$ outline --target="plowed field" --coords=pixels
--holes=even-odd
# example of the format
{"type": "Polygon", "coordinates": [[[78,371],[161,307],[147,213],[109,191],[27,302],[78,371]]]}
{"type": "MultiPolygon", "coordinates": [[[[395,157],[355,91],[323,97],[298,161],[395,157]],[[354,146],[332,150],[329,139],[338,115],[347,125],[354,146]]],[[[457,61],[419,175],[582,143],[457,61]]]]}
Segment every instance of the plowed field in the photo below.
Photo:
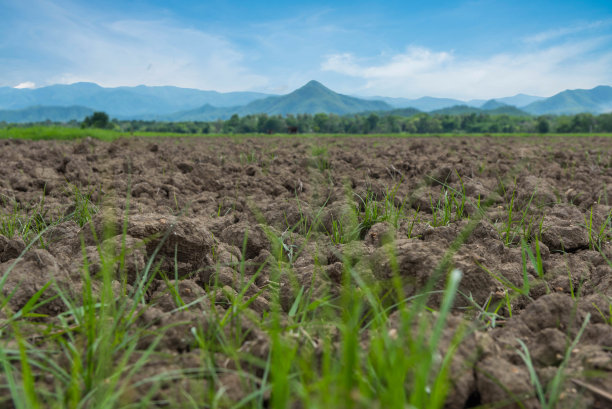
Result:
{"type": "Polygon", "coordinates": [[[293,407],[431,407],[612,408],[612,196],[612,140],[586,136],[577,138],[535,137],[376,138],[372,137],[134,138],[104,142],[90,138],[74,142],[0,140],[0,362],[0,407],[25,407],[293,407]]]}

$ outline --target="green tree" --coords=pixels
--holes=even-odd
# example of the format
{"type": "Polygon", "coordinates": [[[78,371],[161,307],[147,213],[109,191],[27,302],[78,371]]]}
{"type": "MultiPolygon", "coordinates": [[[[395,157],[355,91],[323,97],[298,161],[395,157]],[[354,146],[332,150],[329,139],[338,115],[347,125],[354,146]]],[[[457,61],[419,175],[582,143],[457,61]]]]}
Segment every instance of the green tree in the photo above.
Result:
{"type": "Polygon", "coordinates": [[[286,131],[286,126],[282,117],[278,116],[273,116],[268,118],[264,123],[263,128],[264,133],[269,133],[269,134],[286,131]]]}
{"type": "Polygon", "coordinates": [[[409,120],[405,122],[404,122],[402,126],[402,131],[408,133],[412,134],[417,133],[417,128],[414,120],[409,120]]]}
{"type": "Polygon", "coordinates": [[[314,125],[314,131],[316,132],[325,133],[330,132],[329,127],[329,117],[327,114],[323,113],[318,113],[313,116],[314,125]]]}
{"type": "Polygon", "coordinates": [[[110,122],[108,114],[104,112],[95,112],[90,116],[86,117],[83,121],[81,125],[82,128],[98,128],[102,129],[109,128],[110,122]]]}
{"type": "Polygon", "coordinates": [[[377,128],[377,126],[380,120],[380,118],[377,114],[373,113],[371,113],[367,118],[366,120],[367,126],[366,132],[375,132],[377,128]]]}
{"type": "Polygon", "coordinates": [[[576,115],[572,118],[571,127],[571,132],[592,132],[595,124],[595,119],[593,115],[589,113],[581,113],[576,115]]]}
{"type": "Polygon", "coordinates": [[[440,118],[442,129],[445,132],[451,132],[459,130],[461,127],[461,120],[458,116],[454,115],[445,115],[440,118]]]}
{"type": "Polygon", "coordinates": [[[597,121],[597,127],[598,131],[605,132],[612,132],[612,113],[607,113],[609,114],[602,114],[598,116],[597,121]]]}
{"type": "Polygon", "coordinates": [[[550,130],[550,122],[544,117],[539,117],[538,119],[537,128],[538,132],[542,134],[544,133],[548,133],[550,130]]]}
{"type": "Polygon", "coordinates": [[[243,117],[240,119],[240,124],[237,129],[237,132],[242,133],[252,133],[257,132],[258,122],[258,120],[256,116],[252,115],[248,115],[243,117]]]}
{"type": "Polygon", "coordinates": [[[223,133],[236,133],[240,125],[240,119],[238,115],[237,114],[233,114],[229,120],[224,121],[224,123],[222,129],[223,133]]]}

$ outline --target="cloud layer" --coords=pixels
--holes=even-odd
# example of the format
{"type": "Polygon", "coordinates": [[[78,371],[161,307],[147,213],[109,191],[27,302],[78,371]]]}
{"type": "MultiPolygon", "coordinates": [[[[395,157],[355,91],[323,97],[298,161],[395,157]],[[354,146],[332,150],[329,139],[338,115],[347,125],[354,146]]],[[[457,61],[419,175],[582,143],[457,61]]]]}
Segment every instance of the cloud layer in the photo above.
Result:
{"type": "MultiPolygon", "coordinates": [[[[38,26],[36,30],[29,30],[21,55],[29,52],[35,56],[3,62],[13,67],[14,80],[21,86],[35,82],[45,85],[56,83],[72,83],[82,81],[92,81],[104,86],[140,85],[170,85],[224,91],[245,90],[260,87],[268,82],[264,76],[252,73],[247,67],[243,55],[225,38],[190,27],[186,27],[171,19],[153,19],[149,20],[97,18],[83,17],[91,10],[80,10],[76,8],[61,7],[56,4],[40,1],[40,12],[47,22],[38,26]],[[31,61],[36,58],[49,60],[53,63],[36,66],[31,61]]],[[[28,29],[20,26],[17,31],[28,29]]],[[[33,23],[24,20],[24,25],[33,23]]]]}
{"type": "Polygon", "coordinates": [[[14,88],[19,89],[31,89],[35,88],[36,84],[35,83],[30,81],[26,81],[26,82],[19,83],[19,84],[14,87],[14,88]]]}
{"type": "Polygon", "coordinates": [[[225,91],[242,90],[264,85],[268,82],[264,77],[252,73],[244,66],[243,55],[234,49],[230,43],[222,38],[194,29],[178,27],[169,22],[125,20],[107,24],[81,36],[71,38],[69,47],[58,51],[69,63],[70,71],[63,74],[57,81],[67,83],[78,81],[91,80],[110,86],[147,84],[148,85],[169,85],[225,91]],[[82,51],[76,55],[68,51],[75,49],[82,51]]]}
{"type": "Polygon", "coordinates": [[[405,52],[385,58],[381,62],[376,59],[364,59],[349,53],[328,55],[321,65],[322,70],[353,77],[363,84],[361,93],[405,97],[419,97],[425,95],[465,98],[492,98],[521,92],[544,96],[549,96],[567,88],[588,88],[612,82],[612,50],[594,53],[609,42],[604,38],[570,42],[544,48],[529,49],[516,53],[501,53],[479,58],[457,55],[451,51],[436,51],[421,47],[408,47],[405,52]]]}
{"type": "Polygon", "coordinates": [[[103,86],[166,85],[223,91],[290,92],[313,78],[344,94],[390,96],[415,98],[427,95],[465,99],[509,96],[520,92],[548,96],[568,88],[587,88],[612,82],[612,20],[604,13],[591,13],[588,18],[574,16],[585,7],[567,6],[562,20],[543,21],[536,16],[564,9],[556,5],[539,13],[527,12],[529,0],[510,2],[483,2],[463,1],[456,7],[430,5],[394,7],[367,3],[322,5],[293,3],[285,8],[258,4],[227,1],[222,4],[203,2],[168,4],[165,9],[146,0],[138,2],[109,1],[107,6],[81,0],[22,0],[18,2],[0,2],[0,14],[6,17],[0,28],[0,85],[21,88],[82,81],[95,82],[103,86]]]}

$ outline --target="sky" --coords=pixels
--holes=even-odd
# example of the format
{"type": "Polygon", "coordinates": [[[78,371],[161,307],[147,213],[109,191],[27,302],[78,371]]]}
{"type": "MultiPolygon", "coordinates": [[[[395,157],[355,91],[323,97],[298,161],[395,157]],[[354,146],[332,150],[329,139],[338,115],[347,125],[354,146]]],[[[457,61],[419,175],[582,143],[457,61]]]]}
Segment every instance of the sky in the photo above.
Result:
{"type": "Polygon", "coordinates": [[[278,94],[288,93],[314,79],[338,92],[353,95],[415,98],[429,96],[464,99],[504,97],[522,93],[547,97],[566,89],[589,88],[599,85],[612,85],[612,0],[593,1],[537,0],[403,1],[263,1],[61,0],[0,0],[0,86],[30,88],[86,81],[106,86],[165,85],[220,91],[254,91],[278,94]]]}

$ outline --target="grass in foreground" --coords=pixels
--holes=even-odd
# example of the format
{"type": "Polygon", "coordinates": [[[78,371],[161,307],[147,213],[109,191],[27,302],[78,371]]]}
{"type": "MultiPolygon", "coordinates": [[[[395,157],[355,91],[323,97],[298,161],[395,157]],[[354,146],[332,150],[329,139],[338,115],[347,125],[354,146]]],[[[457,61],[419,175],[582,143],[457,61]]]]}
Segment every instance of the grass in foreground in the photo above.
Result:
{"type": "Polygon", "coordinates": [[[16,237],[27,243],[31,241],[34,237],[38,237],[39,243],[44,249],[47,245],[42,236],[43,232],[52,227],[69,220],[74,221],[81,227],[88,223],[93,215],[99,211],[99,204],[92,203],[92,191],[84,192],[77,186],[69,184],[65,188],[67,193],[71,196],[71,204],[69,212],[60,213],[51,211],[45,206],[45,191],[38,202],[29,204],[19,203],[12,198],[0,195],[0,204],[12,209],[8,212],[0,212],[0,234],[10,239],[16,237]]]}
{"type": "MultiPolygon", "coordinates": [[[[152,256],[132,287],[118,286],[116,264],[124,265],[125,250],[99,246],[101,270],[92,277],[86,255],[82,272],[83,295],[77,299],[56,282],[48,282],[17,312],[8,308],[12,293],[0,300],[6,319],[0,331],[0,339],[15,339],[15,343],[0,344],[0,365],[3,369],[6,388],[5,403],[12,402],[16,408],[111,408],[120,407],[141,408],[153,406],[220,408],[238,407],[257,408],[287,408],[300,401],[307,407],[402,407],[439,408],[445,402],[449,387],[448,371],[454,349],[461,339],[460,333],[441,357],[439,345],[461,276],[459,271],[450,273],[437,316],[430,314],[424,302],[412,303],[400,297],[393,310],[388,308],[377,286],[366,284],[348,262],[343,273],[341,294],[336,298],[328,296],[318,300],[302,287],[287,313],[283,313],[279,283],[283,275],[292,274],[286,255],[267,261],[273,268],[270,286],[271,304],[268,314],[253,321],[269,341],[269,353],[260,359],[240,350],[248,330],[240,324],[253,297],[245,297],[246,291],[256,276],[245,282],[242,290],[232,294],[214,284],[207,288],[208,299],[225,304],[225,310],[205,312],[201,322],[190,322],[185,334],[191,349],[198,352],[200,363],[192,369],[158,373],[144,379],[137,374],[153,361],[166,359],[156,347],[173,328],[183,328],[186,323],[179,320],[161,328],[145,325],[139,320],[151,306],[146,296],[154,279],[161,277],[152,256]],[[222,382],[228,374],[236,375],[243,383],[244,393],[237,402],[226,395],[222,382]],[[53,320],[36,311],[41,307],[59,297],[66,309],[53,320]],[[168,383],[175,384],[179,392],[170,396],[157,393],[168,383]],[[219,353],[234,363],[235,370],[217,366],[219,353]],[[180,389],[186,380],[201,385],[200,393],[180,389]],[[148,392],[133,399],[143,387],[148,392]],[[396,318],[390,319],[392,310],[396,318]]],[[[176,288],[168,286],[177,305],[172,315],[188,309],[176,288]]],[[[19,259],[5,271],[0,283],[1,287],[19,259]]],[[[31,247],[45,233],[43,228],[30,242],[31,247]]],[[[397,280],[395,293],[402,294],[401,286],[397,280]]]]}

